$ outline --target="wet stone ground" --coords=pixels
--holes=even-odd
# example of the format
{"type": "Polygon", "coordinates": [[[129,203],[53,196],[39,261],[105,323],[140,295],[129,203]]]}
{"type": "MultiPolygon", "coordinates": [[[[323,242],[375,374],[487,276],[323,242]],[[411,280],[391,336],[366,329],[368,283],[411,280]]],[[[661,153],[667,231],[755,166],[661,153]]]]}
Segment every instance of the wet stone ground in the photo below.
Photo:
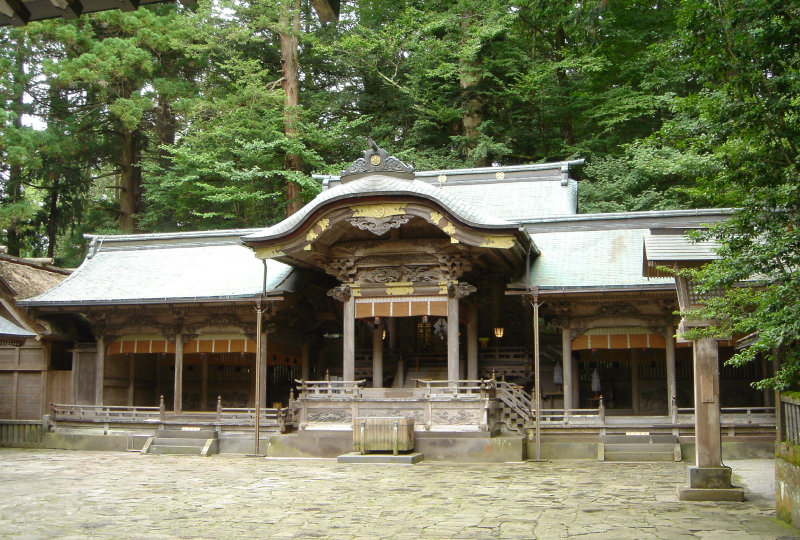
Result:
{"type": "Polygon", "coordinates": [[[152,539],[270,539],[297,538],[351,539],[494,538],[521,539],[702,539],[707,540],[800,539],[800,531],[776,521],[763,474],[772,474],[771,462],[745,462],[740,482],[755,486],[746,503],[682,503],[676,499],[676,486],[685,482],[686,465],[681,463],[598,463],[591,461],[556,461],[544,463],[474,464],[428,462],[413,466],[341,465],[331,460],[273,460],[241,456],[199,457],[4,449],[0,451],[0,538],[23,539],[145,538],[152,539]]]}

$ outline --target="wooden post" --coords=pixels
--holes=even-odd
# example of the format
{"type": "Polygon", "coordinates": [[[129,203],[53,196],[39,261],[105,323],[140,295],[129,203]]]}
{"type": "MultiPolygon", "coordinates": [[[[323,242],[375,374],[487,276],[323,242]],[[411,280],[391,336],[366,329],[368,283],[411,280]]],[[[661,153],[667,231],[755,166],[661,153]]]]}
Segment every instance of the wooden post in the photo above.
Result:
{"type": "Polygon", "coordinates": [[[459,369],[459,307],[457,298],[448,296],[447,305],[447,315],[448,319],[447,323],[448,355],[448,381],[458,381],[459,369]]]}
{"type": "Polygon", "coordinates": [[[562,328],[562,354],[563,376],[564,390],[563,388],[564,398],[564,409],[568,410],[573,408],[573,373],[572,362],[571,335],[569,325],[562,328]]]}
{"type": "Polygon", "coordinates": [[[309,353],[310,347],[309,343],[303,343],[301,351],[301,363],[302,361],[301,370],[301,380],[306,381],[309,379],[309,365],[310,357],[309,353]]]}
{"type": "Polygon", "coordinates": [[[666,328],[666,366],[667,388],[667,393],[668,413],[671,418],[676,418],[677,412],[677,392],[675,354],[675,327],[669,324],[666,328]]]}
{"type": "Polygon", "coordinates": [[[699,468],[715,468],[722,467],[721,454],[719,392],[718,345],[713,338],[706,338],[694,342],[694,365],[695,417],[696,465],[699,468]]]}
{"type": "Polygon", "coordinates": [[[467,373],[466,378],[469,380],[478,380],[478,308],[477,303],[473,301],[469,304],[468,315],[469,317],[467,325],[467,373]]]}
{"type": "Polygon", "coordinates": [[[201,369],[201,411],[208,411],[208,401],[207,397],[208,393],[208,360],[207,355],[202,355],[201,362],[202,362],[201,369]]]}
{"type": "Polygon", "coordinates": [[[96,373],[95,384],[95,405],[103,405],[104,383],[105,349],[105,345],[104,336],[100,335],[97,339],[96,373]]]}
{"type": "Polygon", "coordinates": [[[177,415],[182,413],[183,369],[184,341],[183,343],[183,333],[179,333],[176,335],[175,346],[175,366],[174,389],[174,413],[177,415]]]}
{"type": "Polygon", "coordinates": [[[636,349],[630,349],[631,375],[631,386],[632,404],[633,414],[635,415],[639,414],[640,405],[639,394],[640,394],[639,387],[639,376],[638,372],[639,364],[639,351],[636,349]]]}
{"type": "Polygon", "coordinates": [[[347,381],[351,381],[355,380],[355,300],[351,295],[343,303],[343,380],[347,381]]]}
{"type": "Polygon", "coordinates": [[[373,331],[373,388],[383,388],[383,331],[384,325],[382,320],[380,324],[374,326],[373,331]]]}

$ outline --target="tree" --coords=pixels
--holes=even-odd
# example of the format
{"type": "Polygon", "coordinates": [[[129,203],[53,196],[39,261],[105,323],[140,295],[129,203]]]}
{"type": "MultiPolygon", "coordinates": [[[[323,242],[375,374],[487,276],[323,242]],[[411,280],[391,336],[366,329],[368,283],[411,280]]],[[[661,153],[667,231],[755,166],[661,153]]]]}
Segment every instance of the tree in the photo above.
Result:
{"type": "Polygon", "coordinates": [[[704,135],[691,141],[691,150],[717,162],[712,174],[702,176],[694,194],[715,204],[741,208],[729,221],[713,226],[699,238],[720,242],[719,260],[689,274],[707,291],[725,289],[725,294],[709,301],[707,307],[691,316],[720,320],[719,325],[699,334],[706,335],[745,335],[757,332],[757,341],[729,360],[735,366],[751,360],[758,354],[781,357],[783,364],[776,376],[759,383],[759,387],[796,388],[800,373],[800,214],[800,58],[795,47],[800,40],[800,9],[795,5],[775,1],[734,0],[711,2],[695,0],[682,3],[680,12],[681,34],[680,46],[704,91],[683,100],[681,107],[703,125],[704,135]]]}

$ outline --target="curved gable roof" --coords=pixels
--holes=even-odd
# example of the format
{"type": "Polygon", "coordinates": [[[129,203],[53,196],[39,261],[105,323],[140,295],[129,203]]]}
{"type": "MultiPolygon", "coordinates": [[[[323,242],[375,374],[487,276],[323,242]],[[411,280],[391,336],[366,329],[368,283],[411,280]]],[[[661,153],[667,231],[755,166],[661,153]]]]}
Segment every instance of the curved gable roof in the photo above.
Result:
{"type": "Polygon", "coordinates": [[[298,230],[310,216],[325,206],[339,201],[356,200],[364,197],[393,195],[423,198],[432,202],[446,210],[465,225],[486,229],[518,229],[520,225],[493,216],[437,187],[424,182],[383,175],[371,175],[345,183],[323,192],[299,211],[281,222],[260,232],[242,237],[244,242],[265,241],[285,236],[298,230]]]}

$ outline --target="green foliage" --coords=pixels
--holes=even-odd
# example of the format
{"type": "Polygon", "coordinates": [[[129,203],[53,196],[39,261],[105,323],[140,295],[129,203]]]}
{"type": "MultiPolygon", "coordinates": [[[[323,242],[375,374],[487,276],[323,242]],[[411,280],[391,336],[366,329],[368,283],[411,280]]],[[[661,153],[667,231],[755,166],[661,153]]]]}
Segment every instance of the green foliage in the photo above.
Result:
{"type": "Polygon", "coordinates": [[[682,47],[704,89],[683,104],[685,108],[705,125],[705,134],[690,141],[690,151],[710,156],[718,165],[702,175],[696,193],[711,203],[741,207],[731,220],[712,226],[709,232],[698,237],[720,242],[719,260],[690,274],[704,290],[727,289],[726,295],[709,301],[707,307],[693,316],[721,320],[719,326],[708,330],[706,334],[758,335],[754,344],[729,360],[737,366],[761,354],[771,358],[776,352],[784,364],[775,377],[758,383],[760,388],[796,389],[800,375],[800,236],[797,219],[800,208],[800,156],[797,145],[800,138],[800,62],[795,46],[800,36],[800,10],[784,2],[748,1],[710,3],[695,1],[683,3],[680,14],[682,47]]]}

